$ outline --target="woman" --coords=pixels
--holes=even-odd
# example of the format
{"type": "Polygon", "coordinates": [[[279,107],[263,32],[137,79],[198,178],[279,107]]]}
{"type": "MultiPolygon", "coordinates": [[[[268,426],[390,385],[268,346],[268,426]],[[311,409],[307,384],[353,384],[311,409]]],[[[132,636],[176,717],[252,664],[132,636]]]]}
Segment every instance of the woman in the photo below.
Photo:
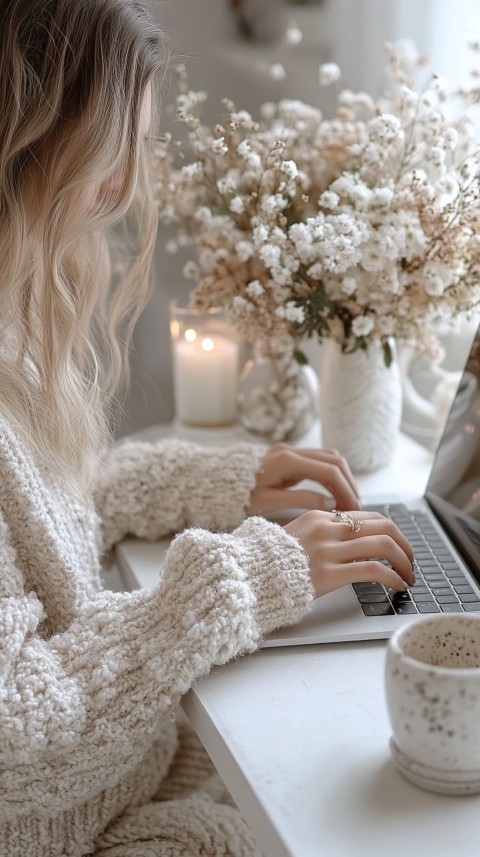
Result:
{"type": "Polygon", "coordinates": [[[0,18],[0,462],[0,854],[10,857],[193,855],[253,855],[257,846],[239,815],[214,783],[208,761],[184,727],[179,740],[174,715],[181,695],[213,666],[257,647],[263,634],[303,617],[314,597],[354,580],[377,579],[400,590],[412,582],[412,550],[401,533],[386,519],[362,513],[358,524],[329,511],[308,511],[284,528],[260,516],[285,507],[323,510],[333,498],[341,510],[358,508],[357,490],[347,465],[334,451],[297,451],[281,445],[269,450],[244,443],[217,451],[174,441],[151,445],[131,442],[108,452],[109,404],[123,374],[130,332],[146,300],[149,267],[155,235],[154,209],[148,188],[146,148],[155,84],[165,65],[164,41],[137,0],[2,0],[0,18]],[[152,592],[114,593],[101,589],[101,559],[127,532],[151,539],[181,530],[168,554],[162,579],[152,592]],[[106,234],[126,213],[138,226],[126,275],[112,280],[106,234]],[[319,491],[291,490],[305,476],[319,484],[319,491]],[[393,569],[365,557],[387,557],[393,569]]]}

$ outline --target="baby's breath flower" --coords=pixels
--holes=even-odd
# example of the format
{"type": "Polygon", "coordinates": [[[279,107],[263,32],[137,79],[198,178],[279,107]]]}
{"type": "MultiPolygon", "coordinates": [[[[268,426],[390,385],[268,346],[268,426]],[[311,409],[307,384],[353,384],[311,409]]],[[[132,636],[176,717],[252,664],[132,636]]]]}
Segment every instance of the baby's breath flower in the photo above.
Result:
{"type": "Polygon", "coordinates": [[[298,175],[298,169],[296,163],[292,160],[285,160],[280,163],[280,170],[290,179],[295,179],[298,175]]]}
{"type": "Polygon", "coordinates": [[[253,256],[254,252],[254,246],[250,241],[242,240],[236,244],[236,254],[240,261],[246,262],[253,256]]]}
{"type": "Polygon", "coordinates": [[[285,40],[289,45],[294,46],[300,44],[303,39],[303,32],[295,22],[290,22],[285,33],[285,40]]]}
{"type": "Polygon", "coordinates": [[[184,176],[188,178],[201,178],[203,175],[203,164],[196,162],[194,163],[188,164],[182,167],[181,171],[184,176]]]}
{"type": "Polygon", "coordinates": [[[261,296],[264,292],[264,288],[258,280],[253,280],[247,284],[246,289],[247,294],[251,297],[257,297],[261,296]]]}
{"type": "Polygon", "coordinates": [[[284,316],[286,320],[295,324],[302,324],[304,320],[305,316],[305,312],[303,307],[299,306],[290,301],[285,304],[285,316],[284,316]]]}
{"type": "Polygon", "coordinates": [[[259,251],[259,256],[264,263],[268,267],[272,267],[278,264],[280,259],[281,254],[281,250],[278,246],[270,244],[264,244],[259,251]]]}
{"type": "Polygon", "coordinates": [[[319,81],[322,86],[329,85],[339,79],[341,75],[341,71],[339,67],[336,63],[332,62],[328,62],[323,64],[319,66],[319,81]]]}
{"type": "Polygon", "coordinates": [[[251,128],[256,126],[256,124],[253,120],[251,115],[248,111],[244,110],[240,110],[232,113],[230,119],[230,123],[235,127],[246,127],[251,128]]]}
{"type": "Polygon", "coordinates": [[[184,266],[183,270],[184,276],[190,279],[198,279],[200,274],[200,270],[197,264],[192,261],[188,261],[184,266]]]}
{"type": "Polygon", "coordinates": [[[265,195],[262,197],[261,204],[262,211],[267,215],[274,215],[288,206],[288,202],[282,194],[276,193],[278,194],[265,195]]]}
{"type": "Polygon", "coordinates": [[[280,63],[275,63],[270,66],[269,70],[269,74],[271,78],[275,80],[280,81],[285,79],[286,75],[285,67],[280,63]]]}
{"type": "Polygon", "coordinates": [[[426,277],[424,285],[425,291],[428,295],[434,297],[443,295],[445,288],[445,284],[439,275],[426,277]]]}
{"type": "Polygon", "coordinates": [[[374,325],[374,322],[371,316],[364,315],[355,317],[352,323],[352,331],[356,337],[364,337],[369,335],[373,329],[374,325]]]}
{"type": "Polygon", "coordinates": [[[397,116],[390,114],[386,114],[374,118],[369,122],[368,131],[370,139],[383,145],[390,145],[398,142],[402,143],[405,137],[405,133],[400,120],[397,116]]]}
{"type": "Polygon", "coordinates": [[[268,240],[269,234],[268,229],[265,224],[260,223],[253,228],[252,236],[254,241],[257,246],[268,240]]]}
{"type": "Polygon", "coordinates": [[[261,106],[260,111],[261,115],[264,120],[269,121],[273,119],[276,115],[277,111],[277,105],[273,102],[266,102],[261,106]]]}
{"type": "Polygon", "coordinates": [[[443,142],[446,148],[454,150],[457,145],[458,141],[458,136],[459,138],[458,132],[454,127],[450,127],[446,129],[443,139],[443,142]]]}
{"type": "Polygon", "coordinates": [[[200,206],[196,211],[194,217],[200,222],[207,223],[212,220],[212,213],[210,209],[206,206],[200,206]]]}
{"type": "Polygon", "coordinates": [[[240,295],[235,295],[232,300],[232,304],[235,309],[240,310],[244,310],[251,306],[253,310],[253,306],[247,299],[240,295]]]}
{"type": "Polygon", "coordinates": [[[210,248],[205,248],[199,252],[199,263],[201,268],[203,272],[208,273],[212,272],[215,266],[216,258],[215,254],[210,248]]]}
{"type": "Polygon", "coordinates": [[[229,206],[230,211],[236,214],[240,214],[244,212],[245,208],[244,199],[243,201],[242,197],[237,195],[230,201],[229,206]]]}
{"type": "Polygon", "coordinates": [[[220,137],[212,141],[211,146],[211,150],[216,154],[228,154],[228,147],[225,142],[225,137],[220,137]]]}
{"type": "Polygon", "coordinates": [[[333,191],[329,190],[323,192],[318,201],[318,206],[329,209],[335,209],[338,205],[340,201],[339,195],[333,191]]]}
{"type": "Polygon", "coordinates": [[[371,200],[373,206],[385,207],[390,205],[392,203],[394,196],[394,192],[392,188],[388,187],[382,187],[373,189],[371,200]]]}
{"type": "Polygon", "coordinates": [[[354,277],[345,277],[341,282],[341,292],[347,296],[350,296],[354,294],[357,288],[357,283],[354,277]]]}
{"type": "Polygon", "coordinates": [[[217,182],[217,187],[221,195],[225,195],[236,192],[237,186],[235,181],[232,175],[227,175],[219,178],[217,182]]]}

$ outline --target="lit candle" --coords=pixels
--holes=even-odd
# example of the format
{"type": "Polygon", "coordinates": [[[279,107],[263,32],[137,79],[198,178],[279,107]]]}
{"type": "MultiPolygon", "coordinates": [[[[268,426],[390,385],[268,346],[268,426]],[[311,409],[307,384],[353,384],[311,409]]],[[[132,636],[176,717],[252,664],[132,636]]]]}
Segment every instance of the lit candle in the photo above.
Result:
{"type": "Polygon", "coordinates": [[[176,414],[181,421],[193,425],[224,425],[233,423],[236,416],[239,363],[239,351],[237,343],[219,335],[198,332],[193,328],[187,328],[173,344],[173,368],[176,414]]]}

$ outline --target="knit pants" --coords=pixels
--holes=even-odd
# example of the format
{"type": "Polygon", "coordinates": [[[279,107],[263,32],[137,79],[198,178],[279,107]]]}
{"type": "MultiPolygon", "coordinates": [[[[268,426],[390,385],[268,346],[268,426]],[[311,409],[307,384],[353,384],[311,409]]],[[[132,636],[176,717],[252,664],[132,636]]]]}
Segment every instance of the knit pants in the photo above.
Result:
{"type": "Polygon", "coordinates": [[[182,722],[179,727],[179,746],[169,773],[152,801],[143,806],[130,809],[109,825],[97,841],[94,857],[262,857],[252,835],[240,815],[197,737],[186,722],[182,722]]]}

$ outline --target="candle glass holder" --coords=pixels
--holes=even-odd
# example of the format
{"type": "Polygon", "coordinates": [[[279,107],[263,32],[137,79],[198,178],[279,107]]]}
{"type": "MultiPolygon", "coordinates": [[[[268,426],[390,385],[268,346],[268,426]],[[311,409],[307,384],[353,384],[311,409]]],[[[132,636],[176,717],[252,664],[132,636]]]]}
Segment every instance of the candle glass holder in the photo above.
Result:
{"type": "Polygon", "coordinates": [[[176,417],[184,424],[199,427],[222,427],[234,424],[237,416],[237,402],[240,359],[240,343],[235,332],[226,320],[222,308],[215,308],[205,311],[180,306],[174,300],[169,307],[174,396],[176,417]]]}

